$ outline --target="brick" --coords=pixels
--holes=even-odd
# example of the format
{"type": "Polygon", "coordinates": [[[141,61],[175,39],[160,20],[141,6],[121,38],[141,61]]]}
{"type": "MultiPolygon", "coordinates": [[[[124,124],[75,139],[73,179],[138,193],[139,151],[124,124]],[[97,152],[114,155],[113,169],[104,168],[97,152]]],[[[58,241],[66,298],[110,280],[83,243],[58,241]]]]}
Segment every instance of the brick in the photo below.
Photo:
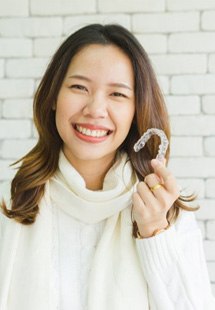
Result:
{"type": "Polygon", "coordinates": [[[4,65],[5,63],[3,59],[0,59],[0,78],[4,77],[4,65]]]}
{"type": "Polygon", "coordinates": [[[215,12],[213,11],[205,11],[207,12],[203,12],[201,20],[202,29],[205,30],[215,30],[215,12]]]}
{"type": "Polygon", "coordinates": [[[165,94],[169,94],[169,81],[168,77],[164,76],[157,76],[158,82],[161,89],[164,95],[165,94]]]}
{"type": "Polygon", "coordinates": [[[207,74],[203,75],[188,75],[174,76],[171,81],[171,92],[174,94],[184,94],[182,95],[190,94],[188,95],[195,94],[203,95],[208,94],[215,94],[215,86],[214,88],[215,82],[215,74],[207,74]]]}
{"type": "Polygon", "coordinates": [[[208,156],[215,156],[215,137],[205,137],[204,141],[204,145],[205,155],[208,156]]]}
{"type": "Polygon", "coordinates": [[[185,53],[190,52],[194,53],[205,52],[207,53],[215,51],[215,33],[205,32],[196,32],[198,33],[193,32],[193,33],[176,34],[172,34],[169,36],[168,47],[170,52],[177,53],[185,53]]]}
{"type": "Polygon", "coordinates": [[[167,0],[167,9],[170,10],[177,11],[194,10],[213,9],[215,8],[215,2],[212,0],[179,0],[167,0]]]}
{"type": "Polygon", "coordinates": [[[215,198],[215,178],[210,178],[212,179],[207,179],[206,182],[206,197],[209,198],[215,198]]]}
{"type": "Polygon", "coordinates": [[[210,261],[214,261],[215,259],[215,241],[213,241],[205,240],[204,242],[204,246],[206,257],[207,260],[210,261]]]}
{"type": "Polygon", "coordinates": [[[96,0],[85,0],[84,3],[78,0],[54,0],[56,1],[48,0],[45,1],[41,0],[31,0],[30,10],[32,15],[49,15],[47,16],[54,15],[71,15],[75,14],[80,13],[82,14],[87,13],[87,14],[96,12],[96,0]]]}
{"type": "Polygon", "coordinates": [[[215,220],[211,221],[213,220],[209,220],[208,222],[207,220],[206,227],[206,233],[207,239],[211,240],[215,240],[215,220]]]}
{"type": "Polygon", "coordinates": [[[33,80],[27,79],[1,79],[0,82],[0,94],[1,98],[20,98],[31,97],[33,93],[34,89],[34,84],[33,80]]]}
{"type": "Polygon", "coordinates": [[[8,139],[15,138],[29,138],[31,134],[31,124],[30,120],[0,120],[0,139],[10,138],[8,139]]]}
{"type": "Polygon", "coordinates": [[[184,13],[173,13],[151,14],[134,14],[132,17],[132,30],[136,32],[141,32],[148,33],[146,32],[155,33],[167,33],[193,31],[197,31],[199,28],[199,13],[195,12],[186,12],[184,13]]]}
{"type": "Polygon", "coordinates": [[[205,195],[205,184],[204,180],[196,178],[197,179],[185,178],[178,178],[177,181],[182,190],[182,194],[188,195],[195,194],[197,197],[197,199],[203,199],[205,195]]]}
{"type": "Polygon", "coordinates": [[[209,58],[208,68],[209,72],[210,72],[214,73],[215,71],[215,55],[213,54],[214,55],[210,55],[209,58]]]}
{"type": "Polygon", "coordinates": [[[203,96],[202,99],[202,108],[204,113],[211,114],[215,114],[215,96],[203,96]]]}
{"type": "Polygon", "coordinates": [[[116,23],[121,25],[128,29],[131,29],[130,16],[126,14],[96,14],[92,15],[86,14],[88,15],[66,17],[64,20],[64,27],[63,34],[69,35],[77,30],[82,27],[86,26],[87,24],[96,23],[106,24],[111,23],[116,23]]]}
{"type": "Polygon", "coordinates": [[[200,114],[201,110],[200,109],[200,100],[199,96],[166,96],[165,98],[169,115],[192,115],[200,114]]]}
{"type": "Polygon", "coordinates": [[[123,12],[121,11],[130,13],[137,12],[155,12],[164,11],[165,9],[165,0],[146,0],[142,1],[138,0],[126,0],[128,1],[120,0],[110,1],[102,0],[98,0],[98,6],[99,12],[123,12]]]}
{"type": "Polygon", "coordinates": [[[151,56],[151,59],[158,74],[165,75],[174,75],[179,74],[194,73],[192,74],[199,73],[205,73],[207,69],[207,59],[206,55],[158,55],[154,56],[151,56]]]}
{"type": "Polygon", "coordinates": [[[0,38],[0,57],[10,58],[11,57],[27,57],[32,55],[32,43],[30,39],[24,39],[0,38]]]}
{"type": "Polygon", "coordinates": [[[198,203],[199,207],[200,205],[200,209],[197,211],[196,212],[197,219],[206,221],[209,220],[215,220],[215,200],[209,199],[205,199],[203,200],[199,200],[198,203]]]}
{"type": "Polygon", "coordinates": [[[23,157],[28,152],[31,150],[36,143],[36,140],[32,139],[23,139],[19,140],[15,139],[17,140],[7,140],[3,141],[0,153],[2,159],[15,159],[23,157]]]}
{"type": "Polygon", "coordinates": [[[170,168],[173,172],[176,177],[180,177],[185,178],[185,177],[192,178],[203,178],[214,177],[215,175],[215,171],[214,158],[210,158],[205,157],[199,158],[192,158],[188,157],[186,158],[171,158],[170,163],[170,168]]]}
{"type": "Polygon", "coordinates": [[[2,109],[2,114],[4,118],[32,118],[33,114],[33,99],[9,99],[4,101],[2,109]]]}
{"type": "Polygon", "coordinates": [[[207,264],[208,272],[209,270],[210,280],[214,282],[215,282],[215,262],[208,262],[207,264]]]}
{"type": "Polygon", "coordinates": [[[23,59],[19,58],[21,59],[12,59],[7,61],[6,64],[6,76],[10,78],[20,78],[18,77],[25,78],[39,78],[43,75],[48,64],[48,59],[44,58],[31,58],[23,59]]]}
{"type": "Polygon", "coordinates": [[[171,156],[174,157],[183,157],[194,156],[192,157],[202,156],[203,154],[202,142],[202,138],[200,137],[172,137],[171,142],[171,156]]]}
{"type": "Polygon", "coordinates": [[[8,167],[12,164],[12,161],[6,160],[0,160],[0,181],[2,181],[11,180],[15,174],[16,172],[16,170],[11,168],[12,167],[8,167]]]}
{"type": "Polygon", "coordinates": [[[29,9],[28,4],[28,0],[11,0],[3,1],[4,0],[0,1],[0,16],[28,16],[28,11],[29,9]]]}
{"type": "Polygon", "coordinates": [[[172,132],[173,135],[180,136],[202,136],[215,135],[215,116],[207,115],[202,115],[198,116],[172,116],[170,117],[172,132]]]}
{"type": "Polygon", "coordinates": [[[167,51],[167,39],[166,35],[160,34],[135,34],[136,37],[139,41],[147,53],[157,54],[162,53],[166,53],[167,51]]]}
{"type": "Polygon", "coordinates": [[[38,38],[34,40],[33,47],[33,54],[37,57],[48,57],[52,56],[63,41],[65,39],[60,37],[61,38],[38,38]]]}
{"type": "Polygon", "coordinates": [[[61,36],[62,32],[63,24],[62,18],[58,17],[52,18],[53,17],[46,18],[40,17],[42,18],[31,17],[33,18],[30,17],[26,18],[5,18],[0,20],[0,32],[1,36],[12,37],[36,37],[57,36],[61,36]]]}

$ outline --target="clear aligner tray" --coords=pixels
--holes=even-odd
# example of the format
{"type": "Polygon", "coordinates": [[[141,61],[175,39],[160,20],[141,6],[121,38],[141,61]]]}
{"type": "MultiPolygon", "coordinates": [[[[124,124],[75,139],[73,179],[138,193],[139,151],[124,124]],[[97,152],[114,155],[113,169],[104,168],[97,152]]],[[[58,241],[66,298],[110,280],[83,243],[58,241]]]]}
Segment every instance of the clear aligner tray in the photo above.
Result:
{"type": "Polygon", "coordinates": [[[161,162],[164,158],[168,147],[169,142],[163,130],[155,128],[151,128],[147,130],[135,144],[134,147],[135,152],[137,152],[145,146],[146,142],[150,139],[152,135],[158,135],[160,138],[161,142],[159,146],[158,155],[157,153],[156,159],[160,160],[161,162]]]}

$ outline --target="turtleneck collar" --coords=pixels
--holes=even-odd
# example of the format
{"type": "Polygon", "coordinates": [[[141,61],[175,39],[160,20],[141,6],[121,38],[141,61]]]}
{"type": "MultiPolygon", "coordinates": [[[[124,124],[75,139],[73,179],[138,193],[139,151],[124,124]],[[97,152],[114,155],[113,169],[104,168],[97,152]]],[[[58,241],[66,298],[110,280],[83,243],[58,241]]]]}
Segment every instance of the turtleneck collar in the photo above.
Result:
{"type": "Polygon", "coordinates": [[[51,198],[53,202],[67,213],[79,220],[88,223],[95,223],[105,219],[119,212],[130,205],[131,205],[131,196],[133,192],[135,183],[138,181],[133,171],[130,163],[127,154],[118,154],[115,164],[110,168],[105,177],[102,190],[94,191],[87,189],[83,178],[67,159],[61,150],[59,158],[59,166],[57,171],[50,181],[50,188],[51,198]]]}

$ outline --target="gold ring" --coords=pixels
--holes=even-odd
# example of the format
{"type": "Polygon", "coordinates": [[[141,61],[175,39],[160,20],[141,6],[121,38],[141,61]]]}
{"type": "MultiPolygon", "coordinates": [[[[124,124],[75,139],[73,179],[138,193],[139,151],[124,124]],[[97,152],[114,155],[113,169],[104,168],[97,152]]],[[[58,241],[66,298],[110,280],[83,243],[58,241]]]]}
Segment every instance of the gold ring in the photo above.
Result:
{"type": "Polygon", "coordinates": [[[162,188],[162,184],[158,183],[154,185],[155,186],[150,187],[150,189],[152,192],[155,191],[155,190],[160,188],[161,186],[162,188]]]}

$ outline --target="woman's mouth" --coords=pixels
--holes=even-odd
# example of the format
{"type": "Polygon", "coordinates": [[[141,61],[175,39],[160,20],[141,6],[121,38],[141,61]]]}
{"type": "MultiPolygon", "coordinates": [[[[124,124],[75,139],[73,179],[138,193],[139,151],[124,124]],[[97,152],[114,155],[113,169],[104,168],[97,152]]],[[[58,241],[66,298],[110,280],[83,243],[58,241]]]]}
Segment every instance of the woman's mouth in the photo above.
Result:
{"type": "Polygon", "coordinates": [[[102,127],[88,124],[84,125],[78,124],[74,124],[73,127],[75,131],[77,137],[87,142],[95,143],[105,141],[108,137],[113,131],[110,130],[102,127]]]}
{"type": "Polygon", "coordinates": [[[84,135],[94,137],[103,137],[108,135],[110,131],[108,130],[94,130],[80,126],[81,125],[76,125],[75,128],[76,130],[84,135]]]}

